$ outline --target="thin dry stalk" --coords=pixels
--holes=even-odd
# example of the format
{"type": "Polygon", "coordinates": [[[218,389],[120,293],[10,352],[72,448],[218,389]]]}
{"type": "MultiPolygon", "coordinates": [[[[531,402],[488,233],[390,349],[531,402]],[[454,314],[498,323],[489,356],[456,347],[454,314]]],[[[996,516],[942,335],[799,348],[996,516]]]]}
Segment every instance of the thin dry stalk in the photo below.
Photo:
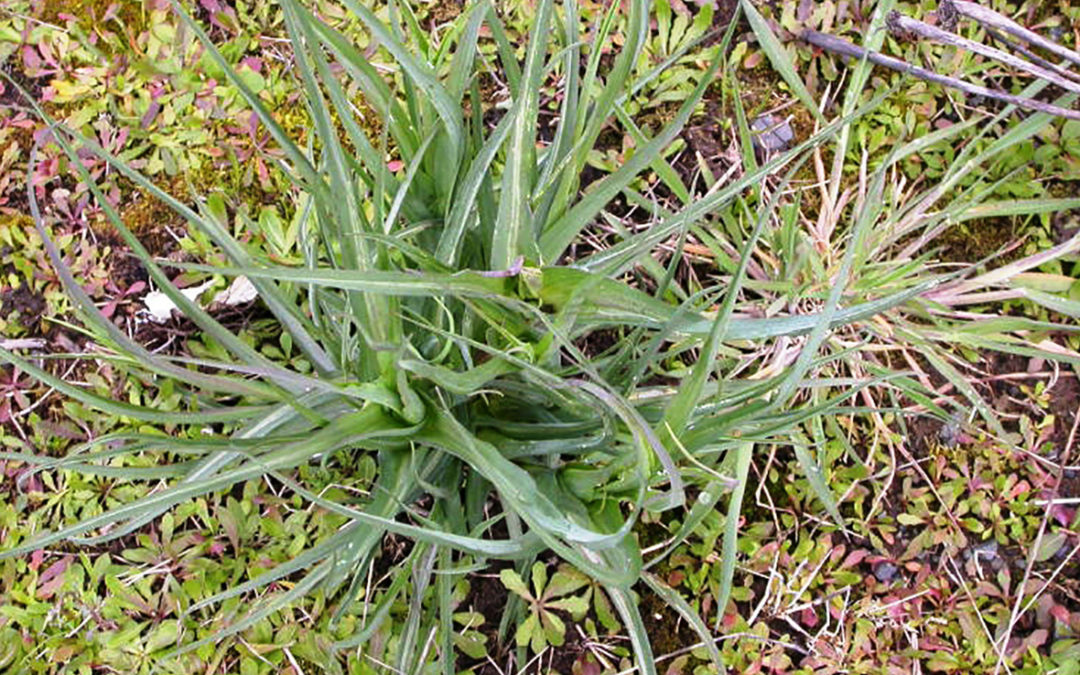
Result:
{"type": "Polygon", "coordinates": [[[1008,18],[975,3],[961,0],[943,0],[942,7],[948,6],[958,14],[972,19],[984,26],[990,28],[994,28],[1020,39],[1034,46],[1045,49],[1075,64],[1080,66],[1080,55],[1024,27],[1008,18]]]}
{"type": "Polygon", "coordinates": [[[800,35],[800,39],[821,49],[854,59],[864,59],[876,65],[888,68],[933,83],[960,90],[970,95],[999,100],[1018,107],[1074,120],[1080,120],[1080,111],[1069,109],[1028,98],[999,92],[952,77],[941,75],[898,59],[876,52],[871,52],[844,39],[811,30],[805,30],[800,35]]]}
{"type": "Polygon", "coordinates": [[[1061,244],[1047,250],[999,267],[969,280],[961,281],[927,293],[925,297],[941,303],[948,303],[950,299],[1007,282],[1019,274],[1039,267],[1044,264],[1080,250],[1080,233],[1061,244]]]}
{"type": "Polygon", "coordinates": [[[1034,64],[1046,69],[1051,70],[1064,77],[1080,82],[1080,75],[1060,65],[1044,59],[1023,45],[1011,39],[992,29],[984,27],[989,35],[992,39],[1021,54],[1034,64]]]}
{"type": "Polygon", "coordinates": [[[24,338],[20,339],[0,339],[0,348],[8,350],[31,349],[38,349],[43,348],[46,344],[45,339],[35,338],[24,338]]]}
{"type": "Polygon", "coordinates": [[[960,48],[1000,62],[1017,69],[1025,71],[1069,91],[1080,94],[1080,85],[1055,73],[998,49],[968,39],[893,11],[889,17],[889,26],[894,29],[932,41],[960,48]]]}

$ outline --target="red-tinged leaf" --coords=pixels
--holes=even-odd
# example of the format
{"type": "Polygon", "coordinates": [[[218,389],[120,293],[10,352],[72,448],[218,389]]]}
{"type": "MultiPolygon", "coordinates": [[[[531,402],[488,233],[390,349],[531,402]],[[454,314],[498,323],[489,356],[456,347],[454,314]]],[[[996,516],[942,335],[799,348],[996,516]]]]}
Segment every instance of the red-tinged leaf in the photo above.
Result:
{"type": "Polygon", "coordinates": [[[1009,499],[1015,499],[1031,490],[1030,484],[1026,480],[1022,480],[1016,484],[1009,493],[1009,499]]]}
{"type": "Polygon", "coordinates": [[[61,588],[64,582],[64,574],[69,566],[72,559],[72,556],[66,556],[54,563],[43,572],[39,580],[40,585],[37,590],[37,597],[44,600],[50,598],[55,592],[61,588]]]}
{"type": "Polygon", "coordinates": [[[51,580],[65,572],[71,561],[71,556],[65,556],[51,565],[43,572],[39,578],[39,582],[43,583],[51,580]]]}
{"type": "Polygon", "coordinates": [[[86,440],[86,435],[69,424],[63,423],[57,423],[42,421],[39,426],[42,430],[47,432],[51,435],[58,437],[76,441],[82,441],[86,440]]]}
{"type": "Polygon", "coordinates": [[[755,557],[758,559],[769,559],[780,549],[780,542],[773,541],[766,544],[759,549],[758,553],[755,557]]]}
{"type": "Polygon", "coordinates": [[[1059,524],[1066,527],[1073,522],[1076,514],[1076,509],[1061,505],[1054,505],[1051,510],[1051,517],[1059,524]]]}
{"type": "Polygon", "coordinates": [[[908,610],[904,601],[900,598],[894,595],[888,595],[881,601],[888,607],[887,612],[890,618],[901,621],[908,617],[908,610]]]}
{"type": "Polygon", "coordinates": [[[977,597],[985,596],[999,599],[1003,597],[1002,592],[996,585],[988,581],[979,581],[973,590],[974,595],[977,597]]]}
{"type": "Polygon", "coordinates": [[[270,178],[268,169],[261,157],[256,157],[256,169],[260,179],[260,183],[264,186],[268,186],[270,183],[270,178]]]}
{"type": "Polygon", "coordinates": [[[602,675],[603,669],[591,654],[586,653],[579,656],[578,660],[573,664],[573,675],[602,675]]]}
{"type": "Polygon", "coordinates": [[[1050,609],[1050,614],[1059,622],[1068,625],[1070,621],[1070,613],[1065,606],[1055,603],[1050,609]]]}
{"type": "Polygon", "coordinates": [[[217,514],[220,526],[224,531],[234,552],[239,551],[240,542],[239,531],[239,525],[233,513],[227,509],[220,509],[217,514]]]}
{"type": "Polygon", "coordinates": [[[802,625],[808,628],[814,628],[818,623],[818,616],[814,610],[808,607],[800,611],[800,621],[802,625]]]}
{"type": "Polygon", "coordinates": [[[75,653],[75,645],[63,645],[55,650],[51,655],[52,662],[57,663],[65,663],[71,660],[75,653]]]}
{"type": "Polygon", "coordinates": [[[1046,643],[1049,636],[1048,630],[1040,628],[1035,630],[1023,640],[1023,645],[1028,648],[1033,648],[1041,646],[1046,643]]]}
{"type": "Polygon", "coordinates": [[[818,639],[815,643],[815,649],[824,657],[828,659],[835,659],[838,655],[836,648],[828,639],[818,639]]]}
{"type": "Polygon", "coordinates": [[[736,612],[725,614],[721,626],[724,632],[728,632],[734,628],[739,618],[736,612]]]}
{"type": "Polygon", "coordinates": [[[45,553],[43,549],[38,549],[38,550],[30,554],[30,563],[29,565],[30,571],[37,571],[41,564],[45,562],[45,553]]]}
{"type": "Polygon", "coordinates": [[[952,651],[953,647],[937,638],[931,637],[926,637],[919,640],[919,649],[926,651],[952,651]]]}
{"type": "Polygon", "coordinates": [[[31,553],[30,558],[30,562],[28,566],[31,571],[36,571],[44,561],[45,557],[45,551],[42,549],[38,549],[31,553]]]}
{"type": "Polygon", "coordinates": [[[1069,617],[1069,628],[1075,633],[1080,633],[1080,611],[1075,613],[1071,613],[1069,617]]]}
{"type": "Polygon", "coordinates": [[[160,103],[152,100],[146,112],[140,120],[140,127],[142,130],[146,130],[150,128],[160,111],[162,107],[160,103]]]}

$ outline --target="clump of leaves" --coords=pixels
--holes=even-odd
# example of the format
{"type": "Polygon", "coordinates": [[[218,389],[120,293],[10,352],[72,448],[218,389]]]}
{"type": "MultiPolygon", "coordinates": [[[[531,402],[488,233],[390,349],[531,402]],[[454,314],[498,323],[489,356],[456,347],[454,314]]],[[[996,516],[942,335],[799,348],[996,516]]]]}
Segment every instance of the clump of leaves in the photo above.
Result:
{"type": "Polygon", "coordinates": [[[528,603],[527,617],[517,628],[515,639],[519,646],[530,645],[533,652],[539,654],[547,645],[560,646],[565,642],[566,625],[556,612],[566,612],[576,621],[580,621],[588,610],[589,602],[585,595],[571,595],[589,584],[589,579],[581,573],[563,564],[549,580],[546,565],[538,560],[531,568],[532,591],[515,569],[509,568],[500,571],[500,579],[506,588],[528,603]]]}

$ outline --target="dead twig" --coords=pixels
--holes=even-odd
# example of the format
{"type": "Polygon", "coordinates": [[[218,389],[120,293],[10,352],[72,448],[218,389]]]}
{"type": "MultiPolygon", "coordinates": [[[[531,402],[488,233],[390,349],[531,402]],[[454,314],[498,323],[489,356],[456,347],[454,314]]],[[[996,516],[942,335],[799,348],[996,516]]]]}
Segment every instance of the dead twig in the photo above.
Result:
{"type": "Polygon", "coordinates": [[[988,34],[992,39],[1021,54],[1033,63],[1045,69],[1051,70],[1064,77],[1080,82],[1080,75],[1060,65],[1044,59],[1023,45],[990,28],[984,27],[988,34]]]}
{"type": "Polygon", "coordinates": [[[804,30],[799,39],[824,50],[859,60],[865,59],[871,63],[913,76],[926,81],[957,89],[970,95],[999,100],[1018,107],[1074,120],[1080,120],[1080,111],[1069,109],[1027,98],[995,91],[948,76],[941,75],[898,59],[876,52],[871,52],[844,39],[811,30],[804,30]]]}
{"type": "Polygon", "coordinates": [[[1080,85],[1055,73],[998,49],[968,39],[893,11],[889,17],[889,25],[901,31],[932,41],[960,48],[993,59],[1011,67],[1024,71],[1074,93],[1080,93],[1080,85]]]}
{"type": "Polygon", "coordinates": [[[1049,51],[1076,65],[1080,65],[1080,55],[1073,51],[1045,38],[1040,35],[993,11],[983,7],[975,3],[961,0],[943,0],[942,5],[947,5],[958,14],[969,18],[988,28],[994,28],[1020,39],[1032,45],[1049,51]]]}

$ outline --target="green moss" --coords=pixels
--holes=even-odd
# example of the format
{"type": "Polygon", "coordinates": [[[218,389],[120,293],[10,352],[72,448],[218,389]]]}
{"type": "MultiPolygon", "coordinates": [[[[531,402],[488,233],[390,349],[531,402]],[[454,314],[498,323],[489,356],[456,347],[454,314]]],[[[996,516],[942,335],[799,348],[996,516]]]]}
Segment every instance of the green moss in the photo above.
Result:
{"type": "Polygon", "coordinates": [[[44,22],[58,24],[64,22],[60,15],[73,15],[84,28],[92,28],[105,16],[110,7],[115,5],[113,27],[117,21],[133,34],[138,34],[147,28],[147,14],[145,3],[132,0],[125,0],[118,3],[114,0],[46,0],[41,5],[37,18],[44,22]]]}
{"type": "MultiPolygon", "coordinates": [[[[974,220],[952,226],[940,235],[931,245],[942,249],[937,257],[943,261],[973,263],[992,255],[1014,242],[1018,234],[1016,221],[1012,218],[990,218],[974,220]]],[[[1018,257],[1023,251],[1019,249],[1003,257],[999,262],[1006,262],[1010,259],[1018,257]]]]}

